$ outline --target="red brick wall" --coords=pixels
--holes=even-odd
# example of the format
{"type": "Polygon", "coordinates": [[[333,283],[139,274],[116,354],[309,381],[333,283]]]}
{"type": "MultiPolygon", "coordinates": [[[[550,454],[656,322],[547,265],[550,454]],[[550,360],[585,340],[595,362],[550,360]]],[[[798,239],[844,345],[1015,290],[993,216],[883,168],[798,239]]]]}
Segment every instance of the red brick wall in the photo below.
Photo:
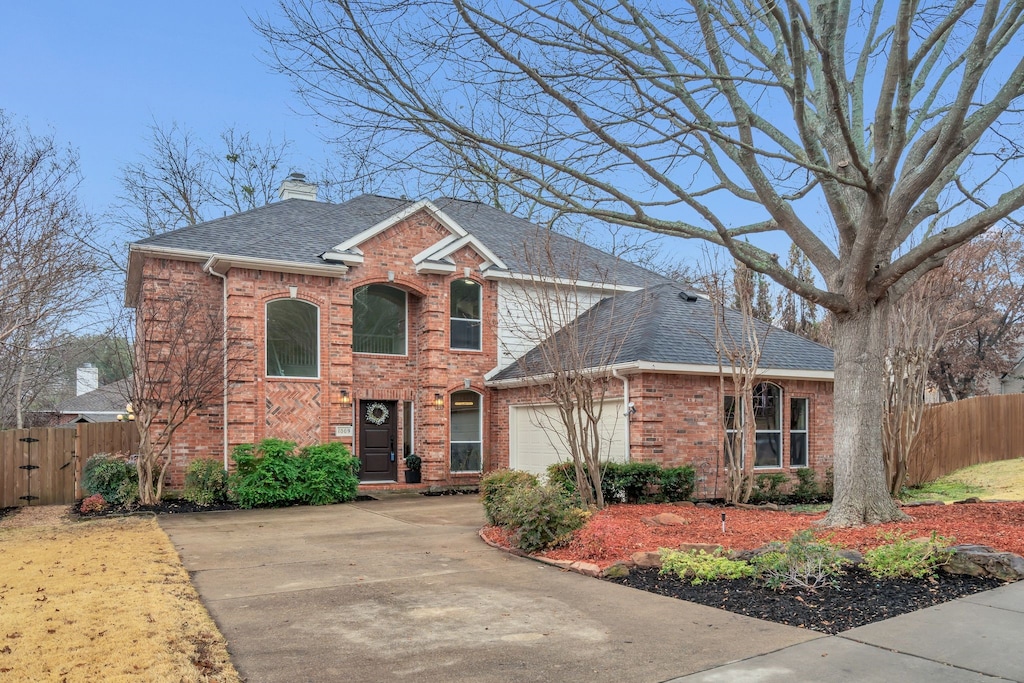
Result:
{"type": "MultiPolygon", "coordinates": [[[[417,275],[412,257],[450,234],[426,213],[419,213],[361,244],[366,260],[337,278],[234,268],[227,274],[229,359],[232,367],[229,392],[228,447],[272,437],[294,440],[300,445],[339,440],[358,450],[357,438],[335,438],[335,425],[354,425],[353,433],[359,434],[352,413],[361,400],[395,400],[415,405],[414,451],[423,458],[424,484],[475,483],[477,475],[449,475],[448,414],[451,392],[463,390],[467,379],[472,389],[482,394],[485,416],[490,408],[483,377],[497,363],[497,283],[481,279],[477,270],[482,258],[468,247],[452,255],[457,271],[451,275],[417,275]],[[265,364],[265,303],[290,296],[290,287],[296,287],[296,298],[318,305],[320,313],[320,375],[317,379],[267,378],[265,364]],[[408,292],[408,352],[406,356],[351,353],[352,292],[356,287],[373,283],[389,284],[408,292]],[[450,281],[465,277],[465,267],[482,286],[483,343],[481,351],[450,350],[449,322],[450,281]],[[348,390],[352,405],[341,405],[341,390],[348,390]],[[444,397],[445,409],[434,408],[435,393],[444,397]]],[[[223,413],[219,403],[184,424],[173,442],[174,458],[167,481],[171,487],[181,486],[188,461],[195,457],[223,457],[223,413]]],[[[156,290],[198,286],[214,309],[221,312],[221,279],[203,272],[199,263],[146,258],[143,267],[144,297],[156,290]]],[[[488,463],[491,446],[486,430],[483,436],[483,462],[488,463]]],[[[406,429],[399,404],[399,444],[406,429]]]]}
{"type": "MultiPolygon", "coordinates": [[[[629,376],[630,401],[635,404],[636,412],[630,419],[630,451],[632,460],[655,462],[668,466],[691,464],[696,468],[699,481],[696,495],[703,498],[721,497],[727,479],[721,463],[721,448],[725,435],[719,424],[718,410],[722,400],[717,376],[643,373],[629,376]]],[[[831,382],[795,380],[774,380],[782,388],[783,468],[757,468],[758,473],[789,472],[789,398],[808,398],[808,463],[822,476],[831,465],[833,449],[832,434],[833,407],[831,382]]],[[[490,419],[493,450],[491,467],[507,467],[509,462],[509,406],[546,401],[536,388],[522,387],[493,391],[490,419]]],[[[621,383],[616,380],[609,385],[608,397],[621,397],[621,383]]]]}

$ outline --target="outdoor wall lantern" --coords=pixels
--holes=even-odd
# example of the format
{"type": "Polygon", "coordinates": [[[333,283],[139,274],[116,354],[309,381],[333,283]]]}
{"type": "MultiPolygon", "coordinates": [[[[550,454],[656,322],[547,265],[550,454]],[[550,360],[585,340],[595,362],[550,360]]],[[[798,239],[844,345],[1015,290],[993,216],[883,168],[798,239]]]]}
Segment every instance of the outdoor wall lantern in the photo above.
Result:
{"type": "Polygon", "coordinates": [[[126,413],[124,414],[118,414],[116,418],[119,421],[135,421],[135,416],[132,404],[130,402],[125,405],[126,413]]]}
{"type": "Polygon", "coordinates": [[[342,389],[340,392],[340,403],[347,406],[351,404],[351,398],[347,389],[342,389]]]}
{"type": "Polygon", "coordinates": [[[439,393],[434,393],[434,399],[433,404],[436,409],[440,410],[444,408],[444,401],[442,395],[439,393]]]}

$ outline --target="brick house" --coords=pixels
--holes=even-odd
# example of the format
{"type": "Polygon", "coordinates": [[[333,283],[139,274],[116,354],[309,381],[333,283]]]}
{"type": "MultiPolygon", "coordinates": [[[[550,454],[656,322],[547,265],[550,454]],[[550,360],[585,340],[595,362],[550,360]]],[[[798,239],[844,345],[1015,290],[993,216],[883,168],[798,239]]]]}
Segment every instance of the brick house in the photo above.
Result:
{"type": "MultiPolygon", "coordinates": [[[[423,485],[475,484],[483,471],[506,466],[536,470],[559,457],[559,447],[531,417],[547,411],[538,382],[518,360],[539,340],[531,333],[531,300],[551,294],[550,285],[572,283],[573,301],[559,310],[566,323],[587,310],[599,313],[614,307],[599,302],[622,301],[626,311],[638,296],[657,302],[633,328],[643,328],[652,348],[666,341],[660,356],[631,341],[609,372],[607,438],[614,457],[675,463],[692,461],[705,469],[717,459],[723,431],[717,426],[718,380],[711,347],[704,336],[682,345],[678,335],[706,333],[711,308],[659,275],[486,205],[451,199],[419,201],[364,195],[336,205],[316,201],[316,188],[294,173],[281,186],[281,202],[148,238],[130,246],[126,301],[146,317],[173,293],[187,291],[223,318],[230,368],[224,379],[223,401],[199,411],[176,433],[168,484],[180,486],[187,463],[193,458],[227,458],[232,446],[274,436],[304,444],[337,440],[348,444],[360,461],[363,487],[403,487],[403,455],[414,452],[423,458],[423,485]],[[683,348],[708,348],[688,357],[683,348]],[[689,324],[671,317],[686,314],[689,324]]],[[[773,442],[779,458],[764,467],[820,466],[831,454],[831,351],[797,337],[775,330],[769,393],[779,408],[773,442]]]]}

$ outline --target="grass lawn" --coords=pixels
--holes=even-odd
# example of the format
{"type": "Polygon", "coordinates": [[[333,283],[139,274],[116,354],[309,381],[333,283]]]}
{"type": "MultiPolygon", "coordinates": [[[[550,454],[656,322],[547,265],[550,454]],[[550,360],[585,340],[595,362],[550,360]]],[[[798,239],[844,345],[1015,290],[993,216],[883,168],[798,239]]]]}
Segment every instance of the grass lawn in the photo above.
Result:
{"type": "Polygon", "coordinates": [[[66,520],[30,526],[0,528],[0,679],[15,681],[210,681],[231,682],[241,680],[228,658],[225,642],[196,593],[170,541],[152,518],[124,518],[75,523],[66,520]]]}
{"type": "Polygon", "coordinates": [[[983,500],[1007,500],[1024,501],[1024,458],[1013,459],[971,466],[957,471],[931,482],[907,489],[901,498],[905,501],[928,500],[951,502],[971,497],[977,497],[983,500]]]}

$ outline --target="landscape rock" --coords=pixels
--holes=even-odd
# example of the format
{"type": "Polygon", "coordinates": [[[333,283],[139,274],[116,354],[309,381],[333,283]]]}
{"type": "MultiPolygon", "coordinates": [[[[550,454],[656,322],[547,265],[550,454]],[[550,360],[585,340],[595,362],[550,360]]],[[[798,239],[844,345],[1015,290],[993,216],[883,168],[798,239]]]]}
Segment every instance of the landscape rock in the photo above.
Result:
{"type": "Polygon", "coordinates": [[[855,549],[845,549],[839,549],[838,554],[846,559],[854,566],[858,566],[864,563],[864,555],[855,549]]]}
{"type": "Polygon", "coordinates": [[[708,509],[716,507],[713,504],[704,502],[699,502],[695,504],[695,507],[704,509],[708,509]]]}
{"type": "Polygon", "coordinates": [[[942,566],[942,570],[954,574],[964,574],[974,576],[991,576],[1004,581],[1012,581],[1024,579],[1024,558],[1013,553],[997,551],[990,547],[979,545],[960,545],[951,547],[955,552],[946,564],[942,566]]]}
{"type": "Polygon", "coordinates": [[[754,504],[748,503],[736,503],[732,506],[740,509],[761,510],[766,510],[777,511],[781,509],[777,504],[773,503],[754,504]]]}
{"type": "Polygon", "coordinates": [[[585,562],[579,561],[581,562],[573,562],[570,566],[571,569],[587,576],[594,577],[598,577],[602,574],[599,566],[593,563],[585,562]]]}
{"type": "Polygon", "coordinates": [[[984,502],[980,498],[976,497],[970,497],[965,499],[955,502],[955,504],[972,504],[984,502]]]}
{"type": "Polygon", "coordinates": [[[911,507],[934,506],[941,506],[946,504],[941,501],[913,501],[911,502],[901,503],[901,507],[911,507]]]}
{"type": "Polygon", "coordinates": [[[629,575],[633,565],[630,563],[619,561],[605,569],[602,573],[602,577],[615,579],[619,578],[623,578],[629,575]]]}
{"type": "Polygon", "coordinates": [[[705,553],[711,554],[721,549],[721,546],[717,544],[693,543],[683,543],[678,546],[677,549],[683,552],[694,552],[703,550],[705,553]]]}
{"type": "Polygon", "coordinates": [[[635,553],[631,556],[631,560],[636,567],[643,568],[662,568],[662,563],[660,553],[653,551],[641,551],[635,553]]]}
{"type": "Polygon", "coordinates": [[[650,526],[684,526],[690,523],[681,517],[672,513],[661,513],[651,517],[641,519],[644,523],[650,526]]]}
{"type": "Polygon", "coordinates": [[[671,504],[677,507],[696,507],[696,504],[692,501],[676,501],[671,504]]]}

